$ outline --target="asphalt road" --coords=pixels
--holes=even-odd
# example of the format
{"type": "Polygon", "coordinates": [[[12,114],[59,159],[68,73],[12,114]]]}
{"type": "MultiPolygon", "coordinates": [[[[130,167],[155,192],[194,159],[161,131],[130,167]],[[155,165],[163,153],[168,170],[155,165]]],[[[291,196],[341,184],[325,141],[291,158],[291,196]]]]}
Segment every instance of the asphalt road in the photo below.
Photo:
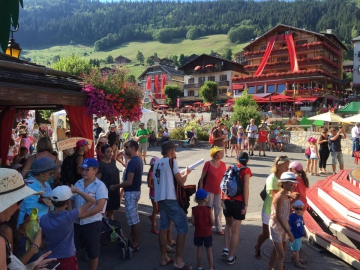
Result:
{"type": "MultiPolygon", "coordinates": [[[[250,180],[250,198],[248,212],[245,220],[241,226],[239,244],[235,253],[238,259],[236,263],[232,265],[228,265],[222,260],[220,256],[223,246],[223,236],[214,234],[213,248],[214,262],[216,269],[267,269],[267,266],[272,247],[271,241],[267,239],[262,248],[263,257],[260,261],[254,257],[254,247],[258,236],[261,231],[261,211],[263,202],[259,195],[264,186],[266,177],[270,174],[270,169],[276,156],[281,155],[286,155],[290,157],[291,161],[299,161],[304,165],[305,159],[303,154],[295,153],[279,153],[269,152],[267,157],[251,157],[248,165],[253,172],[253,176],[250,180]]],[[[140,251],[133,254],[132,259],[121,260],[120,251],[120,247],[115,244],[111,244],[101,247],[101,254],[98,270],[110,269],[114,270],[121,269],[139,270],[172,269],[176,269],[171,265],[164,267],[160,266],[160,254],[157,235],[150,233],[150,223],[147,217],[152,212],[151,203],[148,195],[149,191],[146,182],[146,176],[149,166],[145,165],[144,170],[142,191],[139,203],[141,226],[141,234],[140,251]]],[[[303,242],[303,250],[301,257],[307,259],[306,269],[352,269],[351,267],[325,250],[319,249],[315,249],[307,244],[305,240],[303,242]]],[[[178,161],[181,168],[192,164],[202,158],[209,160],[209,149],[184,148],[178,147],[177,152],[178,161]]],[[[186,240],[183,257],[185,262],[193,266],[193,269],[197,269],[196,265],[196,248],[193,244],[193,235],[194,229],[191,225],[186,240]]],[[[116,217],[121,223],[125,235],[129,234],[129,228],[127,224],[123,204],[118,212],[116,212],[116,217]]],[[[197,184],[201,174],[202,166],[189,174],[187,184],[197,184]]],[[[153,155],[160,157],[160,147],[151,147],[148,153],[148,163],[153,155]]],[[[356,166],[351,156],[345,154],[345,168],[355,168],[356,166]]],[[[288,248],[285,261],[285,266],[290,269],[296,269],[291,263],[291,254],[289,246],[288,248]]],[[[80,269],[87,269],[87,263],[83,261],[82,257],[83,251],[78,251],[78,260],[80,269]]],[[[323,176],[309,176],[310,185],[324,178],[323,176]]],[[[203,251],[203,259],[204,269],[209,269],[206,257],[205,251],[203,251]]],[[[223,161],[230,165],[235,162],[234,158],[225,157],[223,161]]],[[[176,236],[176,231],[174,228],[173,233],[174,240],[176,236]]],[[[190,204],[195,205],[193,198],[190,204]]],[[[331,170],[330,165],[326,170],[331,170]]]]}

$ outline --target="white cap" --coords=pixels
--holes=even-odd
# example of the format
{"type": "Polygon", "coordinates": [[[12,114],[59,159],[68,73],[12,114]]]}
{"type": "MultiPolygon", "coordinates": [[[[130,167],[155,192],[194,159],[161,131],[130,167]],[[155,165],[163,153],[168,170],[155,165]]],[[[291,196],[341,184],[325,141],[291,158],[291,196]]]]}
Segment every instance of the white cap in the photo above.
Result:
{"type": "Polygon", "coordinates": [[[52,192],[51,196],[51,200],[57,202],[69,200],[72,195],[71,189],[67,186],[57,186],[52,192]]]}
{"type": "Polygon", "coordinates": [[[301,200],[297,200],[293,205],[293,207],[303,207],[304,205],[304,204],[301,200]]]}
{"type": "Polygon", "coordinates": [[[290,172],[283,172],[279,180],[277,181],[280,182],[292,182],[297,183],[296,177],[294,173],[290,172]]]}

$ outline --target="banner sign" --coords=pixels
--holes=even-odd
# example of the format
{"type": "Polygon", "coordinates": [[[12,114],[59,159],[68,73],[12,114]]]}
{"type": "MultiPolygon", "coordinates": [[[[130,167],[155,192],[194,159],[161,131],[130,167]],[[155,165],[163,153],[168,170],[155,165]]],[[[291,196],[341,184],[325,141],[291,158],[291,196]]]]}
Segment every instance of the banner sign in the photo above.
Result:
{"type": "Polygon", "coordinates": [[[57,142],[57,147],[58,151],[61,151],[67,149],[76,147],[76,143],[80,140],[81,140],[85,139],[88,143],[89,144],[89,148],[91,148],[93,140],[88,139],[80,137],[73,137],[57,142]]]}

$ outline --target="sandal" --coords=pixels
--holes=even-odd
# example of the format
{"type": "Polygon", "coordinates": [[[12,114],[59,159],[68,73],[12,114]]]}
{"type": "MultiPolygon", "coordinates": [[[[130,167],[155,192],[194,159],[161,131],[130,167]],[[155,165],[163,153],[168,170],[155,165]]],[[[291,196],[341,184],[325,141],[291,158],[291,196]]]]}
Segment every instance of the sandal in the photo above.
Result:
{"type": "Polygon", "coordinates": [[[169,258],[169,262],[168,260],[166,264],[159,264],[162,266],[166,266],[174,263],[174,259],[173,258],[169,258]]]}
{"type": "Polygon", "coordinates": [[[170,240],[172,241],[167,245],[172,246],[176,246],[176,242],[174,240],[170,240]]]}
{"type": "Polygon", "coordinates": [[[175,269],[182,270],[192,270],[192,267],[186,264],[184,264],[184,266],[180,268],[175,266],[174,265],[175,269]]]}
{"type": "Polygon", "coordinates": [[[257,259],[261,259],[262,258],[261,251],[262,250],[258,249],[255,245],[255,256],[257,259]]]}
{"type": "Polygon", "coordinates": [[[166,250],[166,252],[171,253],[175,253],[176,252],[174,248],[173,248],[169,245],[167,245],[166,250]]]}
{"type": "Polygon", "coordinates": [[[139,245],[135,246],[130,247],[132,248],[132,252],[138,252],[139,250],[139,245]]]}
{"type": "Polygon", "coordinates": [[[293,262],[293,265],[297,268],[301,269],[305,269],[305,266],[304,265],[300,263],[300,261],[296,262],[293,262]]]}

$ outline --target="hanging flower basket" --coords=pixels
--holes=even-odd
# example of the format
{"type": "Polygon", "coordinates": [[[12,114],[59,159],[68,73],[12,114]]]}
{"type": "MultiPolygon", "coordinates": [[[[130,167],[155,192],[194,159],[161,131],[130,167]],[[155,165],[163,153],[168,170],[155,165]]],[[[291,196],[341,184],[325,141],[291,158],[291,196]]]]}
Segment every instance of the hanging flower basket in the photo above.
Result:
{"type": "Polygon", "coordinates": [[[121,117],[125,121],[135,122],[140,120],[142,113],[141,107],[143,95],[142,91],[135,84],[128,81],[127,80],[128,71],[123,69],[114,71],[103,76],[99,70],[94,69],[89,75],[82,75],[85,82],[83,89],[88,95],[87,106],[87,115],[95,115],[98,117],[104,117],[108,120],[117,120],[121,117]]]}
{"type": "Polygon", "coordinates": [[[20,110],[16,112],[15,118],[17,122],[19,122],[24,119],[28,119],[27,118],[29,111],[30,110],[20,110]]]}

